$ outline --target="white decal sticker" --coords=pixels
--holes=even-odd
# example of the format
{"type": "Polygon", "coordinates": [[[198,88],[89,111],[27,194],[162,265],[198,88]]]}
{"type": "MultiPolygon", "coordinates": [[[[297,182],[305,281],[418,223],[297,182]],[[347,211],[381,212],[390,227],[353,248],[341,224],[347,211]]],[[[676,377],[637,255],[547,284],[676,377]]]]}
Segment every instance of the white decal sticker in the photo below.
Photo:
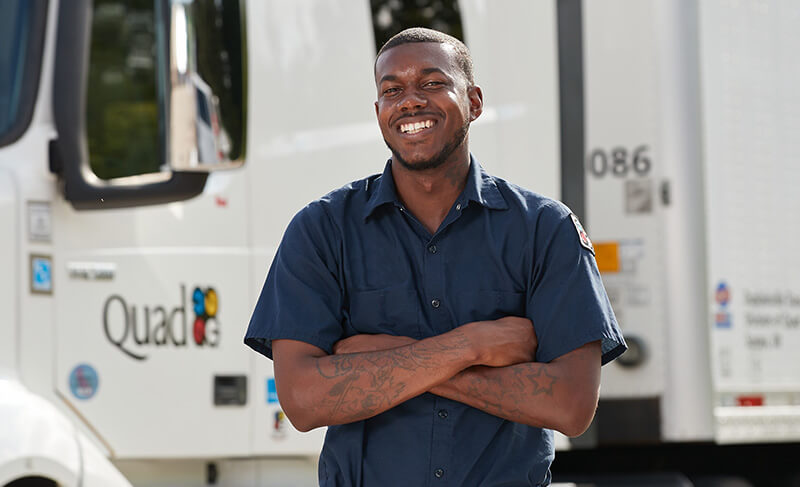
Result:
{"type": "Polygon", "coordinates": [[[28,225],[29,241],[34,242],[51,242],[52,238],[52,228],[51,207],[49,202],[28,201],[27,207],[28,211],[28,225]]]}
{"type": "Polygon", "coordinates": [[[653,190],[651,180],[630,180],[625,182],[625,203],[626,213],[631,214],[648,214],[653,212],[653,190]]]}

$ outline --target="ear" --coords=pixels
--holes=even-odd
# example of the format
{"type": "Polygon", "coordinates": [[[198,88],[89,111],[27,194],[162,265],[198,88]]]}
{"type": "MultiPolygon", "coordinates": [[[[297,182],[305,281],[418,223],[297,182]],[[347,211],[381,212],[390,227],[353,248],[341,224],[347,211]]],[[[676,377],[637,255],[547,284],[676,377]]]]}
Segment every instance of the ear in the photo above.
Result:
{"type": "Polygon", "coordinates": [[[468,97],[470,105],[470,122],[475,120],[481,115],[483,108],[483,97],[481,87],[474,85],[468,88],[468,97]]]}
{"type": "Polygon", "coordinates": [[[378,117],[379,113],[378,101],[376,101],[374,102],[376,117],[378,117]]]}

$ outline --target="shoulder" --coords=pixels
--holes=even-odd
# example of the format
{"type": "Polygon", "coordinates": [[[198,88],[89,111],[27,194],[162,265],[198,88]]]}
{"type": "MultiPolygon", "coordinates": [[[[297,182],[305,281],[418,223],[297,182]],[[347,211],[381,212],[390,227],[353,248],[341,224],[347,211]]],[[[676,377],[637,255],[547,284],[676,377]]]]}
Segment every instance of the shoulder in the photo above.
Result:
{"type": "MultiPolygon", "coordinates": [[[[508,207],[508,215],[511,220],[525,229],[524,236],[527,243],[534,251],[552,247],[574,248],[573,243],[583,230],[578,220],[567,205],[553,198],[545,196],[497,177],[493,178],[508,207]]],[[[590,249],[591,245],[587,235],[585,246],[590,249]]]]}
{"type": "Polygon", "coordinates": [[[361,180],[355,181],[336,189],[321,197],[310,202],[296,213],[289,223],[283,235],[279,253],[282,258],[291,258],[298,255],[311,256],[316,256],[331,264],[336,261],[344,240],[345,230],[349,224],[345,218],[352,214],[354,205],[363,207],[361,201],[366,199],[365,193],[375,175],[361,180]]]}
{"type": "Polygon", "coordinates": [[[363,209],[366,205],[375,182],[381,174],[376,174],[351,182],[339,188],[333,190],[319,198],[310,202],[297,213],[289,227],[298,225],[307,226],[331,225],[335,227],[341,227],[347,215],[363,209]]]}
{"type": "Polygon", "coordinates": [[[518,214],[530,224],[538,226],[557,226],[560,222],[570,219],[571,211],[564,203],[515,184],[493,175],[493,179],[511,211],[518,214]]]}

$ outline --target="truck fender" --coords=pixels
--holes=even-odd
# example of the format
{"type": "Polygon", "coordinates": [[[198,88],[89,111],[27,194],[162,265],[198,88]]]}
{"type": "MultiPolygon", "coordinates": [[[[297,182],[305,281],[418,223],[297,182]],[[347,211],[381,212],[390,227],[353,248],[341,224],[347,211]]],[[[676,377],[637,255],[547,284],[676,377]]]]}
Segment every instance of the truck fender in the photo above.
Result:
{"type": "Polygon", "coordinates": [[[20,478],[37,476],[53,480],[61,487],[131,487],[130,483],[117,471],[103,453],[83,433],[79,432],[71,421],[51,403],[27,390],[14,376],[0,375],[0,432],[0,487],[20,478]]]}

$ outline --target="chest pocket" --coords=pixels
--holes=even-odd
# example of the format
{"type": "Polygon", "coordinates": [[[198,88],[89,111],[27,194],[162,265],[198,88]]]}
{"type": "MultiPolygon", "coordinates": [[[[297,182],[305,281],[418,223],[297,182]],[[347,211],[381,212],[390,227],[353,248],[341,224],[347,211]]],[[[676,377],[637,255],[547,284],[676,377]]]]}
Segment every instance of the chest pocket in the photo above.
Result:
{"type": "Polygon", "coordinates": [[[495,320],[507,316],[517,316],[522,317],[526,316],[525,293],[498,291],[470,291],[458,293],[456,297],[456,305],[455,310],[458,322],[462,324],[474,321],[484,321],[495,320]]]}
{"type": "Polygon", "coordinates": [[[385,334],[408,336],[416,338],[420,337],[420,308],[416,291],[404,288],[390,288],[384,289],[351,293],[349,306],[350,324],[356,333],[385,334]]]}

